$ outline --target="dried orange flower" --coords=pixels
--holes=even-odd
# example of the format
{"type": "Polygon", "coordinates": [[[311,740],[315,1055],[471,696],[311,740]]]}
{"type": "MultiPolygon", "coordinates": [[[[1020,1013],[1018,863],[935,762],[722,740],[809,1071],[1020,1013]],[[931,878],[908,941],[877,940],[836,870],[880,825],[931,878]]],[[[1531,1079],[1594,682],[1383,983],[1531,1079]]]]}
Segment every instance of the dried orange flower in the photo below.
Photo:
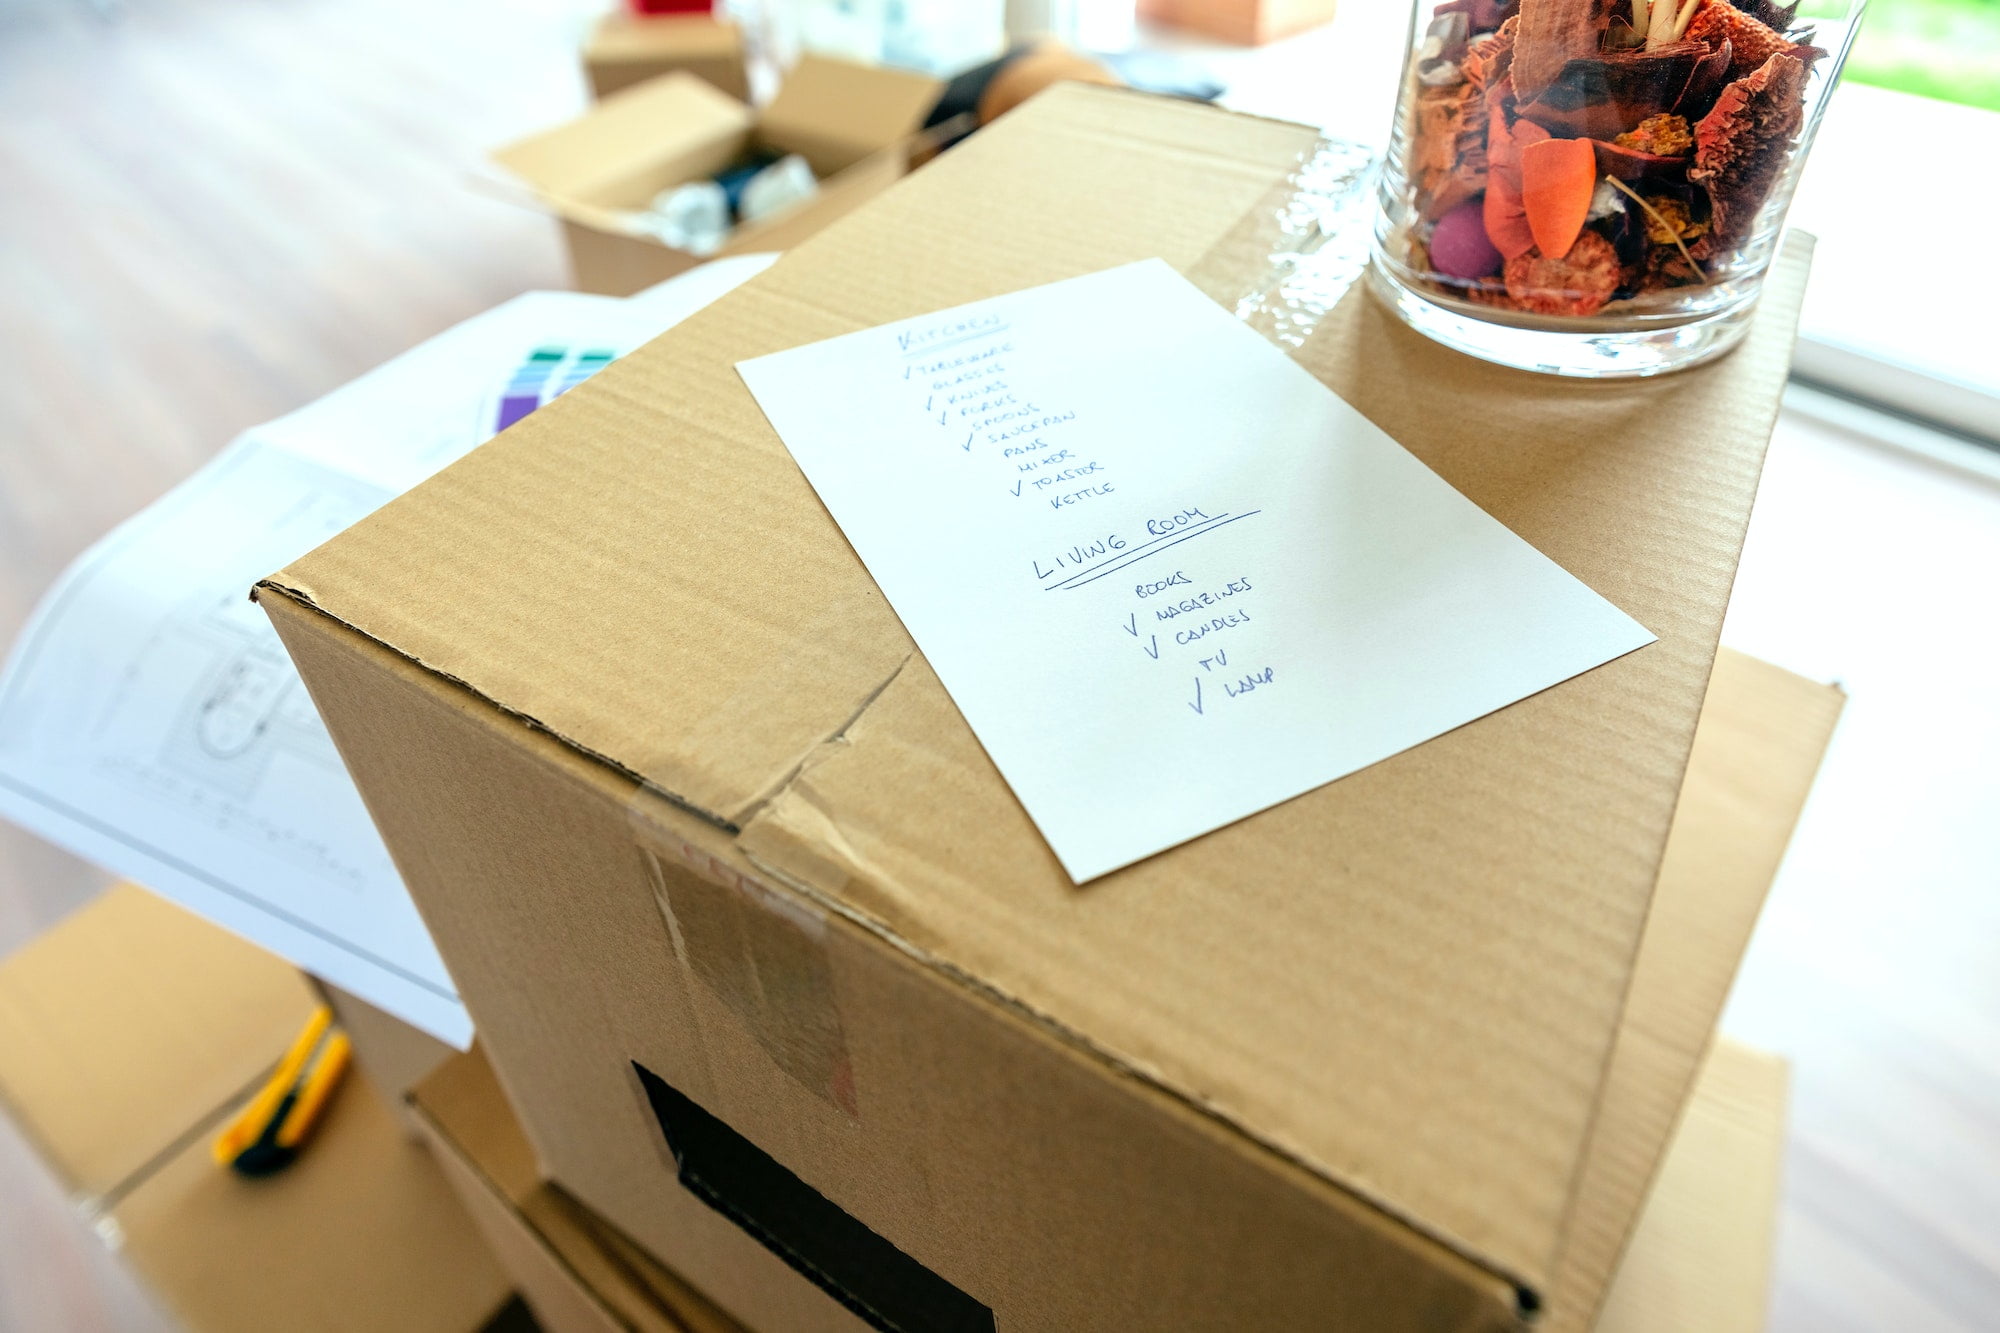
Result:
{"type": "Polygon", "coordinates": [[[1687,153],[1694,147],[1694,137],[1687,118],[1672,114],[1659,114],[1643,119],[1635,129],[1616,136],[1613,142],[1620,146],[1661,156],[1676,157],[1687,153]]]}
{"type": "Polygon", "coordinates": [[[1648,240],[1657,245],[1672,245],[1675,240],[1688,241],[1704,235],[1708,230],[1707,220],[1695,221],[1687,204],[1680,199],[1670,196],[1650,196],[1645,200],[1651,207],[1650,211],[1643,212],[1648,240]]]}

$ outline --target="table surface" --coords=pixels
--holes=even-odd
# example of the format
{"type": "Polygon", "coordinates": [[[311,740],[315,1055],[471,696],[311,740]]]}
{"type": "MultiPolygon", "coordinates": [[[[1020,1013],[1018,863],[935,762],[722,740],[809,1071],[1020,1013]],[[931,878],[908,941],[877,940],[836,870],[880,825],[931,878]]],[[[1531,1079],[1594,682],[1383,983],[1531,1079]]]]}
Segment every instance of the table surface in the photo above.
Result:
{"type": "MultiPolygon", "coordinates": [[[[43,588],[86,545],[209,457],[238,431],[301,404],[444,327],[521,291],[564,282],[554,225],[461,185],[484,149],[573,114],[584,94],[572,53],[586,18],[581,6],[462,0],[295,0],[283,6],[164,0],[125,9],[109,0],[17,0],[0,11],[0,293],[0,643],[12,638],[43,588]]],[[[1790,411],[1780,422],[1725,641],[1849,690],[1852,700],[1738,985],[1725,1027],[1795,1060],[1793,1123],[1772,1327],[1784,1330],[1973,1329],[2000,1305],[2000,823],[1991,816],[2000,733],[1991,580],[2000,558],[2000,471],[1913,456],[1849,427],[1790,411]]],[[[68,1210],[29,1148],[0,1120],[0,1331],[167,1328],[171,1323],[68,1210]]],[[[10,950],[102,888],[101,874],[13,829],[0,826],[0,953],[10,950]]],[[[1312,59],[1284,53],[1257,82],[1293,115],[1386,123],[1385,93],[1345,79],[1329,98],[1312,59]]],[[[1311,53],[1379,39],[1380,16],[1358,3],[1334,29],[1288,51],[1311,53]]]]}

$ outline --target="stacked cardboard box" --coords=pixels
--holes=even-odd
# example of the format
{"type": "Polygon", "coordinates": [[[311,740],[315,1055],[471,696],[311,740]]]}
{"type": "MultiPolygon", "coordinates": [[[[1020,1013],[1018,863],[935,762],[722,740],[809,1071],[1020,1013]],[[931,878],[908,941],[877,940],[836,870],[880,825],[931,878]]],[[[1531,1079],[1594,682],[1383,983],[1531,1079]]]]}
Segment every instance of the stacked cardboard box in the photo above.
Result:
{"type": "Polygon", "coordinates": [[[1660,382],[1607,385],[1546,381],[1463,359],[1411,333],[1363,296],[1280,311],[1298,360],[1482,506],[1659,634],[1659,643],[1397,757],[1079,890],[1066,879],[731,369],[747,356],[1155,255],[1253,319],[1282,301],[1314,136],[1302,128],[1106,90],[1058,87],[820,233],[758,279],[260,587],[452,970],[539,1160],[553,1180],[749,1326],[766,1328],[1401,1327],[1583,1327],[1593,1317],[1699,1064],[1763,884],[1669,885],[1662,868],[1747,516],[1787,366],[1806,256],[1797,245],[1776,265],[1753,334],[1730,358],[1660,382]]]}
{"type": "Polygon", "coordinates": [[[41,1153],[81,1214],[122,1253],[163,1305],[194,1333],[287,1329],[465,1333],[486,1325],[507,1308],[511,1287],[428,1154],[367,1088],[340,1088],[296,1163],[274,1177],[245,1180],[212,1162],[209,1140],[260,1088],[317,1003],[309,983],[289,965],[140,889],[117,887],[0,964],[0,1103],[41,1153]]]}
{"type": "Polygon", "coordinates": [[[586,74],[594,97],[603,98],[631,86],[675,72],[689,73],[739,101],[751,100],[743,35],[737,25],[701,14],[645,16],[616,11],[601,17],[594,27],[582,53],[586,74]]]}

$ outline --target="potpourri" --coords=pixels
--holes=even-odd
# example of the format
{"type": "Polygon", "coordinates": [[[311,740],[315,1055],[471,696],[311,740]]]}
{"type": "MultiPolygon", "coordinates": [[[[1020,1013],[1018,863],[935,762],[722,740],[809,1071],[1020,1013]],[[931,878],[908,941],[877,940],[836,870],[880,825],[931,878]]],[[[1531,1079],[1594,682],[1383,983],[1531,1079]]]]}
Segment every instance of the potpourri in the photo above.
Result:
{"type": "Polygon", "coordinates": [[[1727,269],[1779,179],[1805,124],[1808,74],[1824,53],[1795,22],[1796,7],[1756,0],[1450,0],[1438,6],[1412,60],[1413,97],[1405,147],[1413,220],[1406,237],[1407,261],[1438,294],[1497,309],[1541,315],[1589,316],[1613,302],[1705,285],[1727,269]]]}

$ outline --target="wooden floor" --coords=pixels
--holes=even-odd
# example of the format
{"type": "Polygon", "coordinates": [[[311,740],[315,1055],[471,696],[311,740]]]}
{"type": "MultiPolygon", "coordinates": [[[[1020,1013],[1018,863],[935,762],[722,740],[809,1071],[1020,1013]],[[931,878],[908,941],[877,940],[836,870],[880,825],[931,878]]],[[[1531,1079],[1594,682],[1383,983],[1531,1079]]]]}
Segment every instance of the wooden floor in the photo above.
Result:
{"type": "MultiPolygon", "coordinates": [[[[582,102],[572,54],[579,20],[564,4],[520,0],[150,0],[125,7],[72,0],[0,0],[0,643],[12,637],[46,583],[89,542],[185,474],[242,428],[290,409],[443,327],[518,292],[562,280],[552,226],[464,189],[460,178],[485,147],[560,118],[582,102]]],[[[1787,1331],[1993,1328],[2000,1319],[2000,735],[1993,581],[2000,568],[2000,487],[1791,415],[1781,425],[1729,626],[1731,642],[1813,675],[1844,679],[1853,702],[1732,1004],[1730,1029],[1796,1059],[1794,1129],[1772,1325],[1787,1331]]],[[[70,1214],[26,1148],[0,1121],[0,1330],[155,1329],[168,1323],[70,1214]]],[[[0,953],[13,948],[101,887],[101,875],[9,828],[0,827],[0,953]]]]}
{"type": "MultiPolygon", "coordinates": [[[[42,589],[88,543],[159,495],[243,429],[298,406],[445,327],[524,290],[564,285],[559,244],[549,221],[467,190],[463,177],[487,148],[572,115],[583,104],[574,7],[520,0],[133,0],[128,6],[69,0],[0,0],[0,643],[11,641],[42,589]]],[[[54,1185],[0,1117],[0,1331],[171,1328],[92,1235],[72,1220],[54,1185]]],[[[98,872],[0,824],[0,954],[9,951],[102,886],[98,872]]]]}

